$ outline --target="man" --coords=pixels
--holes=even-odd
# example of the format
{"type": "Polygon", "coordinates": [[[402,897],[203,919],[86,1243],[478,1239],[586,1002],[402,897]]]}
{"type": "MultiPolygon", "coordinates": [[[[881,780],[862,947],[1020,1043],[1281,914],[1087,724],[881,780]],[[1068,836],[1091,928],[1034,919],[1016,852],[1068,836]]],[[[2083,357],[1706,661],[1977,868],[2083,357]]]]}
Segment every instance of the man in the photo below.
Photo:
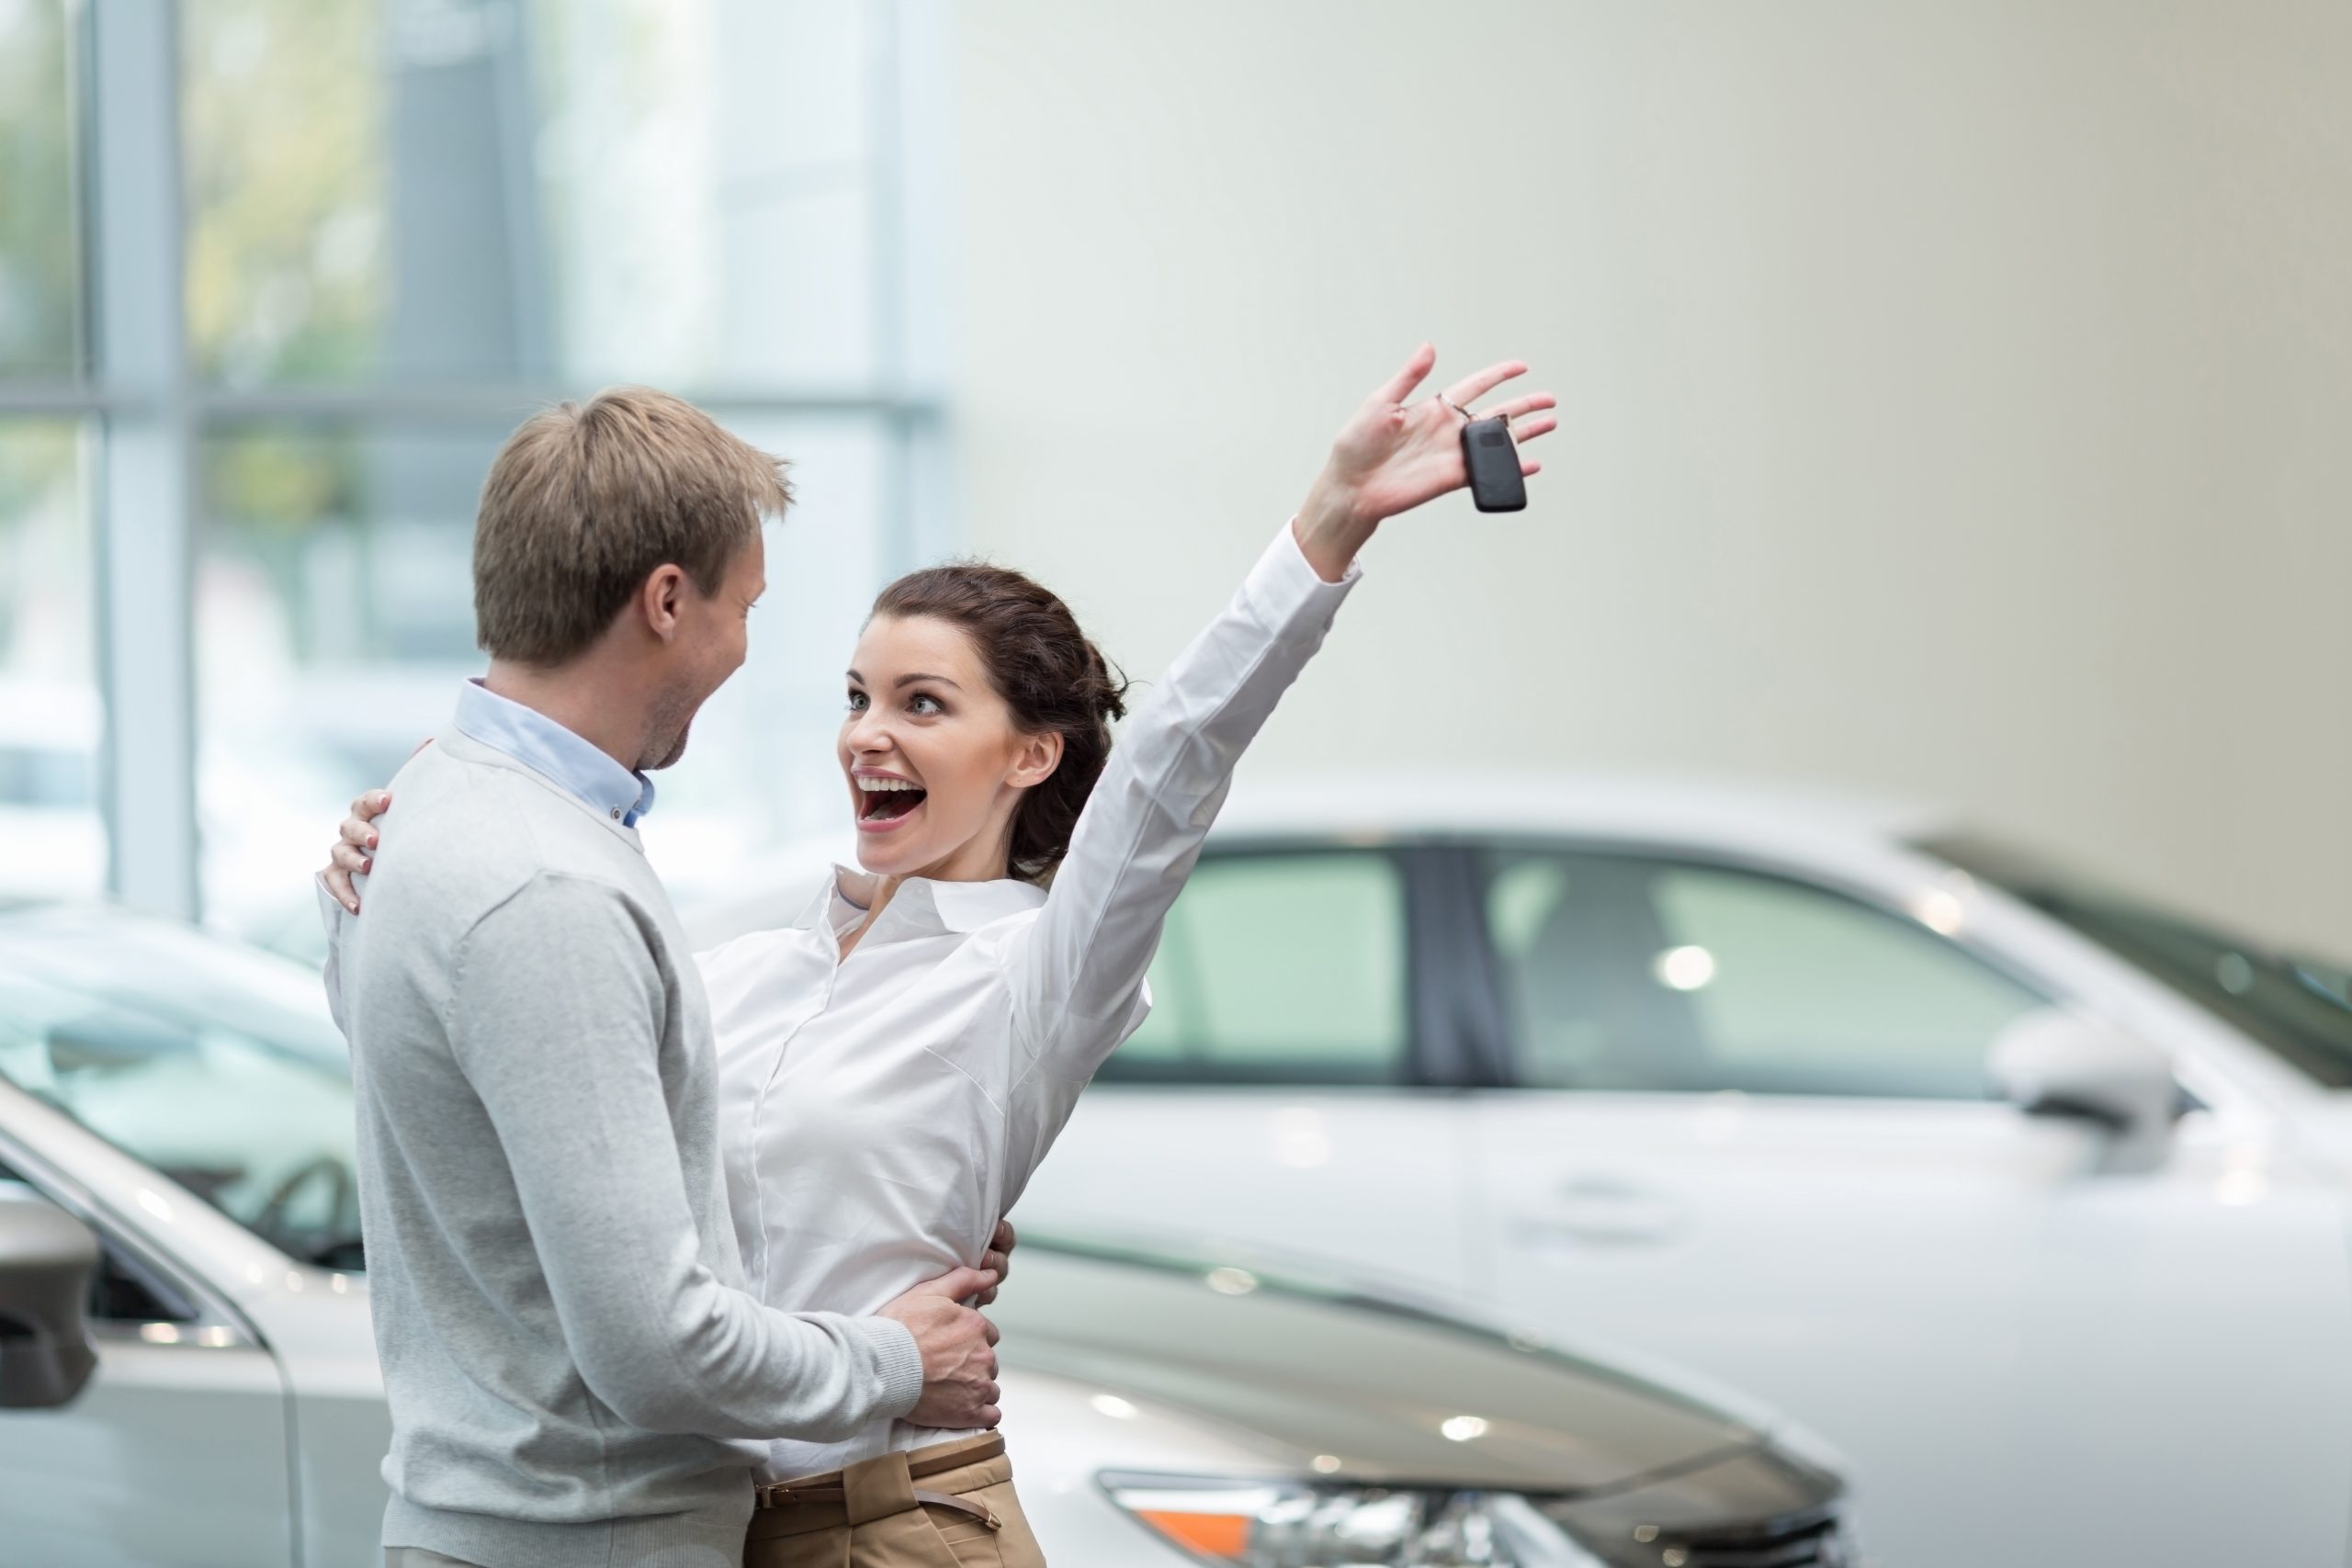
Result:
{"type": "Polygon", "coordinates": [[[775,1312],[745,1293],[715,1137],[716,1062],[704,995],[685,938],[635,831],[654,794],[643,773],[678,761],[698,706],[743,662],[748,612],[764,587],[761,521],[790,502],[779,466],[676,398],[624,389],[541,413],[516,431],[492,465],[480,505],[474,558],[476,615],[490,672],[461,693],[453,724],[396,776],[401,822],[372,863],[362,921],[321,890],[336,938],[327,982],[358,1087],[361,1192],[375,1327],[393,1427],[383,1542],[393,1568],[454,1562],[491,1568],[583,1564],[736,1568],[751,1509],[757,1438],[846,1436],[879,1414],[959,1430],[995,1423],[994,1330],[961,1300],[992,1287],[996,1272],[961,1269],[865,1317],[775,1312]]]}

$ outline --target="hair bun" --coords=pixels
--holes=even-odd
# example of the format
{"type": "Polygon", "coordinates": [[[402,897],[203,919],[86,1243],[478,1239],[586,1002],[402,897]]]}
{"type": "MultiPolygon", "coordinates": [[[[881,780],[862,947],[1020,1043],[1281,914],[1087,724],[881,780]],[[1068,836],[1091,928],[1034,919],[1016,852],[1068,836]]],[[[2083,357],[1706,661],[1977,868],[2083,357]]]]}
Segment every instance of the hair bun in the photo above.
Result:
{"type": "Polygon", "coordinates": [[[1115,669],[1092,641],[1086,644],[1091,663],[1091,672],[1098,688],[1098,705],[1105,722],[1122,719],[1127,715],[1125,698],[1132,685],[1122,671],[1115,669]]]}

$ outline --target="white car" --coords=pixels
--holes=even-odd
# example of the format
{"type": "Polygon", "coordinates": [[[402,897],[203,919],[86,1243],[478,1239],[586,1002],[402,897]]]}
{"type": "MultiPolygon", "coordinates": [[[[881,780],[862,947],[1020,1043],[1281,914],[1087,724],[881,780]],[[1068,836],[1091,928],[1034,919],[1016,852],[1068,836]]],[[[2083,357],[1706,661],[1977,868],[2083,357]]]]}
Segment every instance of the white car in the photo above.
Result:
{"type": "MultiPolygon", "coordinates": [[[[182,928],[100,909],[0,908],[0,1562],[17,1568],[361,1568],[377,1563],[387,1419],[373,1348],[353,1184],[348,1067],[313,971],[182,928]]],[[[1853,1562],[1836,1473],[1800,1432],[1537,1344],[1400,1305],[1287,1282],[1265,1271],[1026,1239],[993,1314],[1005,1332],[1005,1409],[1026,1508],[1056,1568],[1176,1568],[1205,1560],[1260,1568],[1336,1562],[1420,1568],[1843,1568],[1853,1562]]]]}
{"type": "MultiPolygon", "coordinates": [[[[2352,1284],[2345,1201],[2352,1185],[2352,1003],[2344,969],[2285,957],[2090,886],[1915,812],[1733,789],[1478,776],[1431,782],[1346,780],[1268,793],[1239,787],[1174,914],[1152,976],[1153,1017],[1107,1066],[1022,1203],[1023,1220],[1371,1270],[1625,1356],[1650,1354],[1766,1399],[1846,1453],[1874,1555],[1901,1568],[2343,1562],[2352,1505],[2352,1284]]],[[[698,919],[702,937],[792,918],[809,886],[804,874],[698,919]]]]}

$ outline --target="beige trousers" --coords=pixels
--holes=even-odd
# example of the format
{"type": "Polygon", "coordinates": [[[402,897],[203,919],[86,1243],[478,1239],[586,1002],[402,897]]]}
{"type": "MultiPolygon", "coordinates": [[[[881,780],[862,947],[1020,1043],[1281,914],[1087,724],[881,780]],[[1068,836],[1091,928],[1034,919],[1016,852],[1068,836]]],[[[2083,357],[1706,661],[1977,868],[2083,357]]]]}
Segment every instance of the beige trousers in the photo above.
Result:
{"type": "Polygon", "coordinates": [[[762,1488],[746,1541],[744,1568],[1046,1568],[1045,1561],[1020,1507],[1001,1438],[990,1436],[885,1455],[829,1473],[762,1488]]]}

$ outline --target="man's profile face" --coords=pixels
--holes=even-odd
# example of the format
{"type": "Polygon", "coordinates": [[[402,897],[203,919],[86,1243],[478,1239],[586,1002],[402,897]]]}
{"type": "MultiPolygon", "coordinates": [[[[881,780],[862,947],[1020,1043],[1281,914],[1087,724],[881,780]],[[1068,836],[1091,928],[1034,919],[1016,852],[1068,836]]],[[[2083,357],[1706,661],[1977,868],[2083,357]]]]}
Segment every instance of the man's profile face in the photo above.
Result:
{"type": "Polygon", "coordinates": [[[705,701],[742,666],[748,652],[748,615],[766,588],[763,535],[756,532],[732,559],[716,592],[706,596],[688,578],[682,590],[679,633],[673,646],[676,667],[673,697],[658,718],[640,767],[649,770],[673,766],[684,753],[693,717],[705,701]]]}

